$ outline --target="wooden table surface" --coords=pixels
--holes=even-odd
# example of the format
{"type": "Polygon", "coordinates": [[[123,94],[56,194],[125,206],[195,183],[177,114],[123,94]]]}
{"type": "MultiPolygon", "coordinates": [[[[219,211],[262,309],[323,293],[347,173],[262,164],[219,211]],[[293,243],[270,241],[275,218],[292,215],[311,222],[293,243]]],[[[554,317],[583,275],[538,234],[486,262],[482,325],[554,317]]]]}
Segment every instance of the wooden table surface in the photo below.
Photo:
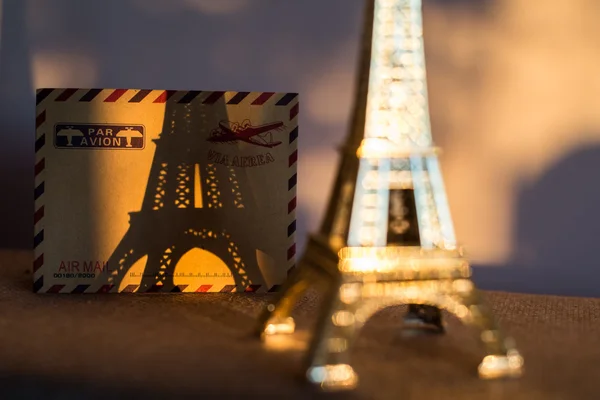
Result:
{"type": "Polygon", "coordinates": [[[399,321],[405,311],[404,307],[391,307],[377,314],[368,322],[355,346],[352,362],[360,378],[360,386],[356,391],[336,394],[322,394],[298,380],[301,357],[320,296],[312,292],[302,300],[297,310],[298,332],[285,340],[285,348],[278,342],[264,344],[250,335],[256,317],[269,295],[235,294],[74,295],[42,295],[31,293],[30,252],[0,250],[0,399],[116,399],[121,398],[176,399],[188,398],[201,399],[258,398],[281,399],[331,398],[340,399],[477,399],[542,400],[562,399],[592,400],[600,398],[600,299],[530,295],[486,291],[486,296],[506,332],[514,337],[525,359],[526,373],[521,379],[505,381],[479,381],[475,370],[483,354],[473,332],[449,316],[447,335],[403,338],[399,321]]]}

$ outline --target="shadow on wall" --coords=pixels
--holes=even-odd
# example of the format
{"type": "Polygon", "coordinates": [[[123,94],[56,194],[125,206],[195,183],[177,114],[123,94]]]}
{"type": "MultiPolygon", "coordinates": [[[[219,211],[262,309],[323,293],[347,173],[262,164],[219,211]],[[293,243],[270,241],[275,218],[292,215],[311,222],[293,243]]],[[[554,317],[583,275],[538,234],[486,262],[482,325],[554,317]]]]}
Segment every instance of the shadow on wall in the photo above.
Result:
{"type": "MultiPolygon", "coordinates": [[[[245,168],[237,168],[218,164],[206,159],[206,138],[198,134],[197,127],[209,126],[210,121],[206,114],[228,115],[224,97],[214,101],[208,110],[197,103],[191,105],[183,97],[178,103],[167,102],[163,126],[159,138],[155,140],[156,148],[141,210],[130,211],[130,227],[110,257],[108,264],[118,266],[109,278],[101,277],[102,283],[120,286],[133,265],[139,260],[147,256],[139,287],[132,285],[139,292],[180,292],[190,285],[175,285],[175,269],[185,254],[194,249],[203,249],[216,256],[228,266],[238,291],[250,291],[266,284],[261,273],[256,255],[257,249],[271,255],[278,251],[259,240],[262,225],[255,215],[270,215],[263,209],[265,205],[255,201],[257,189],[245,168]],[[197,192],[195,187],[196,177],[198,184],[197,192]]],[[[203,261],[199,261],[194,275],[205,274],[203,261]]]]}
{"type": "Polygon", "coordinates": [[[474,280],[484,289],[546,294],[593,297],[600,297],[600,266],[598,254],[600,239],[600,182],[597,177],[600,172],[600,146],[586,146],[569,154],[544,173],[537,181],[523,185],[518,192],[514,239],[514,254],[509,266],[496,268],[483,266],[474,268],[474,280]]]}
{"type": "Polygon", "coordinates": [[[26,28],[26,1],[5,1],[0,3],[2,18],[0,37],[0,80],[0,196],[0,248],[28,248],[32,247],[33,229],[33,194],[34,98],[29,65],[29,52],[26,28]]]}

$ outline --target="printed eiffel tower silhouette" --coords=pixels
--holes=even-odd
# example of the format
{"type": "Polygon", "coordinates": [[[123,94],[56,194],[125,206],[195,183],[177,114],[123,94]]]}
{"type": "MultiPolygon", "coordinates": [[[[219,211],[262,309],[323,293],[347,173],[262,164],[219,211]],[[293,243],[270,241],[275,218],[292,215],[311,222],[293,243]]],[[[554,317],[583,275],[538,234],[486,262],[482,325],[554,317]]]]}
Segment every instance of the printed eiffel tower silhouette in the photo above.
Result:
{"type": "Polygon", "coordinates": [[[349,363],[351,346],[359,329],[369,317],[382,308],[397,304],[409,304],[404,324],[411,328],[432,328],[436,332],[443,333],[442,308],[480,329],[487,353],[478,369],[482,378],[517,376],[521,373],[523,361],[510,338],[504,337],[471,280],[469,264],[457,245],[438,160],[438,151],[433,145],[430,129],[422,31],[421,2],[417,0],[369,0],[366,14],[357,95],[351,130],[342,153],[342,159],[329,207],[319,233],[311,237],[298,267],[283,286],[279,295],[269,304],[259,319],[258,331],[267,341],[269,335],[294,332],[295,326],[291,313],[293,304],[311,284],[325,287],[326,295],[306,360],[306,378],[326,389],[353,388],[358,378],[349,363]]]}
{"type": "Polygon", "coordinates": [[[148,257],[138,292],[167,291],[180,291],[173,281],[174,270],[181,257],[191,249],[198,248],[206,250],[220,258],[230,269],[237,291],[249,290],[254,285],[264,283],[256,258],[256,248],[248,240],[248,227],[254,224],[257,208],[246,176],[240,176],[244,170],[206,161],[207,139],[197,131],[203,125],[198,119],[205,117],[202,112],[192,112],[190,104],[168,104],[161,135],[155,141],[156,149],[141,210],[130,214],[130,227],[109,259],[109,264],[114,270],[107,283],[118,287],[131,266],[144,256],[148,257]]]}

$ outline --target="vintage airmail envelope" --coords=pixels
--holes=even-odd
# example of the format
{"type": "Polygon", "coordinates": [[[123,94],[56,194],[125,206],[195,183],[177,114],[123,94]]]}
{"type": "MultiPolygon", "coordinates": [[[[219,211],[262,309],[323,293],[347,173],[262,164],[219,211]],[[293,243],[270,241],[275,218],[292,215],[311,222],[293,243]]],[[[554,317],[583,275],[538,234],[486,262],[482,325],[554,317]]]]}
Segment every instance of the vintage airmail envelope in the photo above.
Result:
{"type": "Polygon", "coordinates": [[[34,291],[42,293],[156,292],[263,292],[274,290],[283,282],[294,265],[298,112],[298,95],[293,93],[189,91],[114,89],[39,89],[37,93],[35,163],[34,258],[34,291]]]}

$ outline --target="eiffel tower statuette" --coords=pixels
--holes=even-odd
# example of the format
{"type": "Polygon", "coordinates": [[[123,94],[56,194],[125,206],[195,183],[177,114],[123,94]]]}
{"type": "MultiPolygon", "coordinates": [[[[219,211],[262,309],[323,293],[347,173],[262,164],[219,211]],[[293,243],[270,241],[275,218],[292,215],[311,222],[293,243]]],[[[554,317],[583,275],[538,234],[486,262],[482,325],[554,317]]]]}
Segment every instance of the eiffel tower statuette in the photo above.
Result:
{"type": "Polygon", "coordinates": [[[445,309],[464,322],[478,328],[487,353],[477,369],[481,378],[517,377],[522,373],[523,361],[512,339],[504,337],[472,281],[470,267],[456,241],[438,160],[439,151],[432,144],[428,111],[420,0],[369,0],[367,9],[360,76],[352,126],[326,217],[319,234],[312,236],[300,264],[259,318],[258,331],[264,338],[270,335],[292,333],[296,328],[290,311],[297,300],[310,285],[323,287],[326,294],[306,359],[306,377],[311,382],[332,390],[354,388],[358,378],[350,364],[349,353],[358,331],[371,315],[384,307],[400,304],[410,305],[404,322],[411,327],[421,326],[444,332],[440,309],[445,309]]]}

